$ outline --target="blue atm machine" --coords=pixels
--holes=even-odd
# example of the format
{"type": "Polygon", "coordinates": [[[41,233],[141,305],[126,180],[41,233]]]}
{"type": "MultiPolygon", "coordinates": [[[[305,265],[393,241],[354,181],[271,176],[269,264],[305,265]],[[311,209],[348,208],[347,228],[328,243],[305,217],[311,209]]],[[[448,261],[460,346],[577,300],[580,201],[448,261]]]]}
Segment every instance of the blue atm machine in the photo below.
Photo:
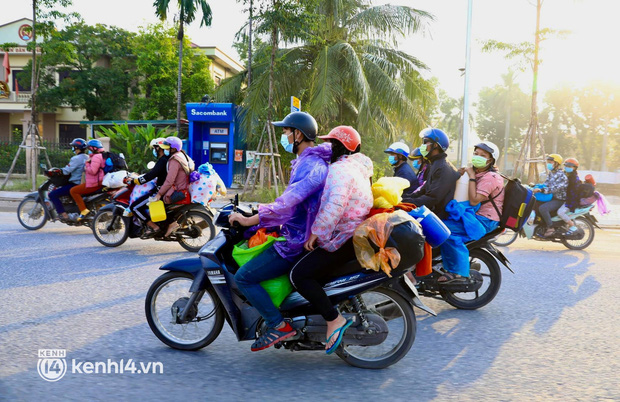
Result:
{"type": "Polygon", "coordinates": [[[201,163],[210,162],[227,187],[231,186],[235,174],[244,173],[244,151],[245,145],[243,136],[236,130],[236,105],[229,103],[187,103],[186,107],[189,126],[188,151],[198,167],[201,163]]]}

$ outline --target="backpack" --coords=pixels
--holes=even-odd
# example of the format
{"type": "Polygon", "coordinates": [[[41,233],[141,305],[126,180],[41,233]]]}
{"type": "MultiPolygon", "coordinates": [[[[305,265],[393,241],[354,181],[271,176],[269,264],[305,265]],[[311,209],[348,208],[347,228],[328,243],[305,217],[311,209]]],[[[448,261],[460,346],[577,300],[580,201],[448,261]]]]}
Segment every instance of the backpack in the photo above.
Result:
{"type": "Polygon", "coordinates": [[[488,201],[492,203],[497,213],[501,216],[499,226],[503,228],[508,228],[518,232],[523,226],[529,217],[534,207],[535,199],[532,190],[522,185],[519,179],[511,179],[503,175],[500,175],[507,181],[503,189],[494,197],[490,197],[488,201]],[[499,214],[499,210],[493,200],[499,196],[503,190],[505,193],[502,214],[499,214]]]}
{"type": "Polygon", "coordinates": [[[102,152],[103,159],[105,164],[103,168],[104,173],[116,172],[123,170],[128,170],[127,164],[123,155],[112,152],[102,152]]]}

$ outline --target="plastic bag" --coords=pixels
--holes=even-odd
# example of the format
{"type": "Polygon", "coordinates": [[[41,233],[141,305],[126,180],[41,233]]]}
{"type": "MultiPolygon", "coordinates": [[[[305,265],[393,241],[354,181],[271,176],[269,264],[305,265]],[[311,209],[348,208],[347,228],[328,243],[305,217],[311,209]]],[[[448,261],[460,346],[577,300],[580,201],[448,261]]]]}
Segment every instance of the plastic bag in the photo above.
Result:
{"type": "Polygon", "coordinates": [[[259,255],[273,244],[276,240],[281,241],[285,240],[284,237],[276,238],[269,236],[265,242],[257,246],[249,248],[248,241],[245,240],[237,244],[233,248],[232,257],[237,263],[240,267],[259,255]]]}
{"type": "Polygon", "coordinates": [[[374,208],[391,208],[398,204],[402,201],[402,191],[410,186],[409,181],[403,178],[397,177],[382,177],[372,185],[372,191],[374,200],[373,205],[374,208]]]}
{"type": "Polygon", "coordinates": [[[209,203],[217,197],[217,194],[224,196],[226,195],[226,188],[220,177],[209,163],[205,163],[198,167],[197,171],[200,175],[199,179],[189,183],[189,189],[191,196],[191,202],[204,205],[209,203]]]}
{"type": "Polygon", "coordinates": [[[143,196],[148,193],[156,187],[156,183],[157,179],[155,179],[143,184],[137,185],[134,187],[130,196],[130,205],[134,203],[137,199],[143,196]]]}
{"type": "Polygon", "coordinates": [[[353,241],[357,259],[361,266],[367,269],[377,271],[381,270],[391,277],[391,271],[399,267],[401,260],[401,253],[394,247],[390,247],[389,244],[395,245],[394,241],[388,242],[395,226],[407,224],[404,231],[407,235],[406,247],[407,259],[404,264],[412,266],[421,260],[424,254],[424,239],[420,225],[412,217],[402,210],[398,210],[392,213],[383,213],[372,216],[363,222],[354,232],[353,241]],[[370,242],[380,249],[376,252],[370,242]]]}
{"type": "Polygon", "coordinates": [[[120,171],[106,173],[103,178],[102,183],[103,187],[114,188],[118,188],[126,186],[123,180],[127,177],[127,171],[122,170],[120,171]]]}
{"type": "Polygon", "coordinates": [[[597,203],[597,207],[598,211],[601,215],[605,215],[611,212],[611,208],[610,205],[604,195],[597,191],[594,193],[596,194],[598,198],[597,203]]]}
{"type": "Polygon", "coordinates": [[[266,290],[275,306],[279,307],[284,300],[291,292],[293,288],[288,275],[284,275],[265,281],[264,281],[259,284],[266,290]]]}
{"type": "Polygon", "coordinates": [[[424,257],[416,264],[416,268],[415,270],[416,276],[424,276],[430,274],[432,271],[432,246],[428,243],[424,243],[424,257]]]}
{"type": "Polygon", "coordinates": [[[276,238],[279,236],[276,232],[266,233],[267,229],[265,228],[260,228],[248,241],[248,248],[252,248],[260,245],[266,242],[270,236],[276,238]]]}

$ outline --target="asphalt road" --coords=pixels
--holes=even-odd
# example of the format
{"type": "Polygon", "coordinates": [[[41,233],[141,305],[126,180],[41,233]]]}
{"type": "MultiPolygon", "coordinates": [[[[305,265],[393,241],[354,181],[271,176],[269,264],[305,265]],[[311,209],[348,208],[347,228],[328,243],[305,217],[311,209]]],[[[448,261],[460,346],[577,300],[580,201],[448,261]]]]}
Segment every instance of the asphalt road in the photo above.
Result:
{"type": "Polygon", "coordinates": [[[452,400],[466,401],[527,400],[620,400],[620,348],[619,291],[620,230],[597,230],[595,242],[585,251],[569,251],[559,244],[540,243],[521,239],[505,250],[516,273],[503,269],[503,283],[497,298],[479,311],[459,311],[439,300],[423,300],[439,314],[436,318],[417,310],[418,336],[408,356],[386,370],[370,371],[350,367],[337,357],[317,352],[294,352],[270,349],[252,354],[249,342],[238,343],[226,325],[217,341],[198,352],[181,352],[165,346],[151,333],[144,316],[144,296],[152,281],[161,274],[157,266],[172,259],[192,256],[176,244],[133,240],[113,250],[99,245],[87,228],[75,228],[55,223],[33,232],[20,227],[14,212],[0,212],[0,301],[0,400],[253,400],[394,400],[401,401],[452,400]],[[87,362],[132,360],[138,364],[162,363],[164,374],[91,374],[67,372],[58,382],[45,382],[37,372],[38,349],[66,349],[69,371],[71,360],[87,362]]]}

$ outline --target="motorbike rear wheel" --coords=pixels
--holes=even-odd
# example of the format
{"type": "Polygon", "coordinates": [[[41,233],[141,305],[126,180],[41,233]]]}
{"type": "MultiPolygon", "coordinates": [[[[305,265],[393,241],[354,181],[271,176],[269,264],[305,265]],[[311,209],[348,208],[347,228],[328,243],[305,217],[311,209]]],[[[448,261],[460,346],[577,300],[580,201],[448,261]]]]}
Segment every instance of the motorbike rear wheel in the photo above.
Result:
{"type": "Polygon", "coordinates": [[[577,240],[568,239],[564,237],[561,240],[564,245],[568,248],[574,250],[582,250],[588,247],[593,241],[595,233],[595,229],[592,223],[586,218],[580,216],[574,220],[576,227],[584,231],[584,238],[577,240]]]}
{"type": "Polygon", "coordinates": [[[107,247],[116,247],[122,245],[127,240],[129,233],[128,229],[123,219],[120,216],[115,219],[113,227],[109,228],[108,227],[114,217],[113,211],[109,210],[104,210],[97,213],[93,219],[91,225],[94,236],[98,242],[107,247]]]}
{"type": "Polygon", "coordinates": [[[416,333],[416,318],[411,303],[395,291],[384,288],[376,288],[360,295],[368,312],[381,315],[388,325],[389,331],[388,336],[381,344],[373,346],[346,345],[344,339],[341,347],[335,353],[347,363],[356,367],[368,369],[382,369],[394,364],[404,357],[409,351],[414,342],[416,333]],[[381,313],[389,310],[389,316],[381,313]]]}
{"type": "Polygon", "coordinates": [[[44,205],[32,198],[26,198],[20,202],[17,211],[18,222],[25,228],[29,230],[37,230],[43,227],[48,220],[44,205]]]}
{"type": "Polygon", "coordinates": [[[490,253],[480,249],[470,250],[470,265],[474,262],[480,263],[480,274],[482,275],[483,283],[481,288],[474,292],[452,292],[441,290],[441,297],[449,304],[459,309],[474,310],[482,307],[492,301],[499,291],[501,284],[501,270],[497,261],[490,253]]]}
{"type": "Polygon", "coordinates": [[[215,228],[213,224],[212,219],[208,214],[194,210],[187,212],[185,221],[176,231],[177,235],[180,233],[178,241],[181,246],[186,250],[192,252],[198,252],[206,243],[214,238],[215,234],[215,228]]]}
{"type": "Polygon", "coordinates": [[[187,317],[189,322],[178,323],[177,318],[191,296],[190,288],[194,278],[187,272],[167,272],[155,280],[148,290],[145,302],[145,311],[148,324],[155,335],[164,343],[173,348],[181,350],[196,350],[206,347],[215,340],[222,330],[225,318],[223,309],[213,289],[206,289],[197,306],[191,306],[187,317]]]}

